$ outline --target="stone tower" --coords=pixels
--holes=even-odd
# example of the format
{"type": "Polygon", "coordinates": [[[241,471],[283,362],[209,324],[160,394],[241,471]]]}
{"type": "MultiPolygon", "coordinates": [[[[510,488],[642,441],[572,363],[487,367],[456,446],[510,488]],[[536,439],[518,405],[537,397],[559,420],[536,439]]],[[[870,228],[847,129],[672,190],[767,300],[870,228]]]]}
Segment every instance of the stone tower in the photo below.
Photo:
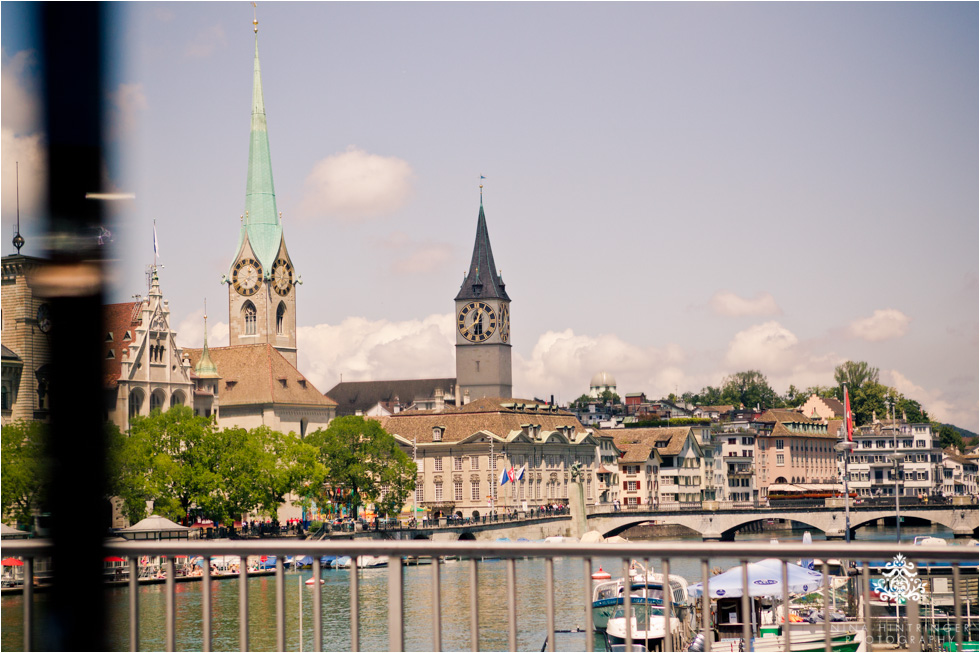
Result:
{"type": "Polygon", "coordinates": [[[229,309],[229,340],[231,345],[271,343],[293,366],[297,365],[296,332],[296,288],[298,282],[285,244],[281,214],[277,213],[260,70],[257,37],[257,21],[254,20],[255,44],[251,133],[247,179],[245,212],[241,219],[239,243],[228,274],[221,279],[228,285],[229,309]]]}
{"type": "Polygon", "coordinates": [[[456,311],[456,365],[457,385],[461,397],[473,400],[485,397],[499,397],[508,398],[512,396],[511,336],[510,331],[510,300],[501,276],[495,266],[484,212],[481,189],[481,198],[475,244],[469,270],[455,299],[456,311]]]}

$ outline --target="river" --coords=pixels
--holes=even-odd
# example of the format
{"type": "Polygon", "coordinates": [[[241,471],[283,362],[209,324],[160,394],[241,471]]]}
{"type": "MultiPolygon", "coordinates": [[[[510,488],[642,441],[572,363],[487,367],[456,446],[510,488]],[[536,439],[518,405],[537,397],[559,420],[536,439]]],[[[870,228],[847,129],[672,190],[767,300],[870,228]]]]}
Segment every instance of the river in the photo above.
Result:
{"type": "MultiPolygon", "coordinates": [[[[479,566],[480,650],[508,650],[506,563],[502,561],[484,561],[479,566]]],[[[539,651],[544,643],[545,619],[544,560],[517,560],[518,650],[539,651]]],[[[442,567],[442,648],[448,651],[469,650],[469,562],[446,562],[442,567]]],[[[404,568],[404,644],[408,651],[432,651],[431,566],[404,568]]],[[[384,651],[388,649],[387,620],[387,569],[359,570],[361,651],[384,651]]],[[[323,650],[350,650],[349,570],[328,570],[323,572],[323,650]]],[[[312,586],[302,584],[312,575],[310,570],[286,573],[286,629],[288,650],[313,650],[312,586]],[[299,604],[302,599],[302,644],[300,648],[299,604]]],[[[555,627],[561,630],[584,628],[583,591],[583,565],[580,559],[556,559],[554,563],[555,580],[555,627]]],[[[249,578],[250,649],[260,651],[275,650],[275,584],[273,576],[249,578]]],[[[212,580],[212,650],[238,650],[238,579],[212,580]]],[[[202,650],[201,613],[202,583],[176,584],[177,650],[202,650]]],[[[140,646],[143,651],[165,649],[165,585],[140,586],[140,646]]],[[[128,587],[115,587],[105,589],[109,617],[106,636],[109,650],[128,651],[128,587]]],[[[21,650],[23,597],[8,596],[0,599],[0,651],[21,650]]],[[[739,540],[801,541],[803,530],[740,534],[739,540]]],[[[35,595],[35,643],[42,650],[47,596],[43,591],[35,595]]],[[[700,563],[695,560],[672,560],[671,571],[695,582],[700,581],[700,563]]],[[[887,541],[896,537],[893,527],[863,527],[857,531],[857,540],[887,541]]],[[[582,635],[561,634],[556,637],[557,650],[584,650],[582,635]]],[[[906,527],[902,529],[903,540],[926,534],[949,538],[952,534],[933,527],[906,527]]],[[[603,567],[615,577],[621,574],[622,560],[596,556],[593,568],[603,567]]],[[[712,566],[725,569],[738,563],[736,559],[711,559],[712,566]]],[[[823,539],[823,534],[815,532],[812,539],[823,539]]],[[[651,560],[653,568],[659,568],[659,560],[651,560]]]]}

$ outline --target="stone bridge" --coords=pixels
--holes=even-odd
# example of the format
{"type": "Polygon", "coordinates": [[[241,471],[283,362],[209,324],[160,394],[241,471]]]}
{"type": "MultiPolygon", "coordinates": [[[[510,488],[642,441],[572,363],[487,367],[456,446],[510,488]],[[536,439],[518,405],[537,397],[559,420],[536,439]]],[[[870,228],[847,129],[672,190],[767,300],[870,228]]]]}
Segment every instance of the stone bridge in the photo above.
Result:
{"type": "MultiPolygon", "coordinates": [[[[651,523],[680,525],[700,534],[704,540],[732,541],[738,531],[756,523],[771,520],[788,520],[802,523],[814,530],[823,532],[828,539],[845,539],[845,517],[843,507],[815,505],[806,507],[759,509],[671,510],[596,512],[587,516],[585,530],[596,530],[606,537],[617,535],[636,525],[651,523]]],[[[400,539],[464,540],[469,539],[486,541],[500,538],[540,540],[552,536],[579,536],[581,527],[576,527],[570,515],[497,523],[462,525],[392,531],[385,537],[400,539]]],[[[913,520],[941,525],[951,530],[956,538],[977,537],[980,517],[976,504],[968,505],[923,505],[902,507],[901,514],[905,521],[913,520]]],[[[850,513],[851,531],[884,520],[894,521],[895,511],[884,506],[851,506],[850,513]]]]}

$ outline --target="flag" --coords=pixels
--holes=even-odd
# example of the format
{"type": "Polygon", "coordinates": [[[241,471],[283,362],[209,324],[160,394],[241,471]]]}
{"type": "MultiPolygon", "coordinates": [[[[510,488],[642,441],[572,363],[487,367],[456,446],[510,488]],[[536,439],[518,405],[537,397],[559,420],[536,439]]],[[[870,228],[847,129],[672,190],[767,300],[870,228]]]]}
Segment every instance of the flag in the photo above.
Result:
{"type": "Polygon", "coordinates": [[[506,468],[501,471],[500,480],[500,484],[501,486],[507,483],[509,479],[508,471],[506,468]]]}
{"type": "Polygon", "coordinates": [[[508,471],[509,480],[512,482],[516,482],[517,479],[515,471],[513,467],[514,466],[511,466],[508,471]]]}
{"type": "Polygon", "coordinates": [[[853,442],[853,418],[849,398],[848,389],[845,383],[844,390],[845,418],[845,425],[848,442],[853,442]]]}
{"type": "Polygon", "coordinates": [[[518,470],[517,471],[517,475],[515,481],[519,481],[523,480],[526,468],[526,464],[518,470]]]}
{"type": "Polygon", "coordinates": [[[154,219],[153,228],[153,244],[154,258],[158,257],[158,240],[155,220],[154,219]]]}

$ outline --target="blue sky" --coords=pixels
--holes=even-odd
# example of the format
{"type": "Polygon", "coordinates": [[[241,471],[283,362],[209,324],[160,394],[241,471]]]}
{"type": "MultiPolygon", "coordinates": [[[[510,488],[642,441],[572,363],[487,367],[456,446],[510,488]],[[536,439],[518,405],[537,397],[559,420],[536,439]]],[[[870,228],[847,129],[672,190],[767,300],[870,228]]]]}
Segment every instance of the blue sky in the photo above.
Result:
{"type": "MultiPolygon", "coordinates": [[[[741,369],[761,369],[776,390],[833,382],[833,366],[846,359],[865,360],[882,369],[882,381],[921,401],[933,416],[978,430],[978,11],[976,3],[275,3],[258,3],[259,43],[278,207],[283,213],[287,246],[304,284],[299,290],[300,368],[325,392],[339,380],[453,375],[452,310],[475,234],[480,174],[494,254],[511,294],[516,394],[574,399],[598,370],[614,374],[623,393],[697,390],[741,369]]],[[[227,290],[217,283],[233,258],[244,200],[254,44],[249,3],[118,3],[108,89],[112,152],[106,187],[135,192],[137,200],[120,205],[114,232],[114,300],[145,291],[144,267],[152,261],[152,221],[156,218],[161,248],[161,280],[184,344],[199,345],[206,297],[213,344],[227,334],[227,290]]],[[[42,138],[30,92],[36,88],[36,43],[17,3],[3,3],[3,253],[11,252],[13,158],[21,161],[22,220],[29,254],[40,208],[31,193],[42,138]]]]}

